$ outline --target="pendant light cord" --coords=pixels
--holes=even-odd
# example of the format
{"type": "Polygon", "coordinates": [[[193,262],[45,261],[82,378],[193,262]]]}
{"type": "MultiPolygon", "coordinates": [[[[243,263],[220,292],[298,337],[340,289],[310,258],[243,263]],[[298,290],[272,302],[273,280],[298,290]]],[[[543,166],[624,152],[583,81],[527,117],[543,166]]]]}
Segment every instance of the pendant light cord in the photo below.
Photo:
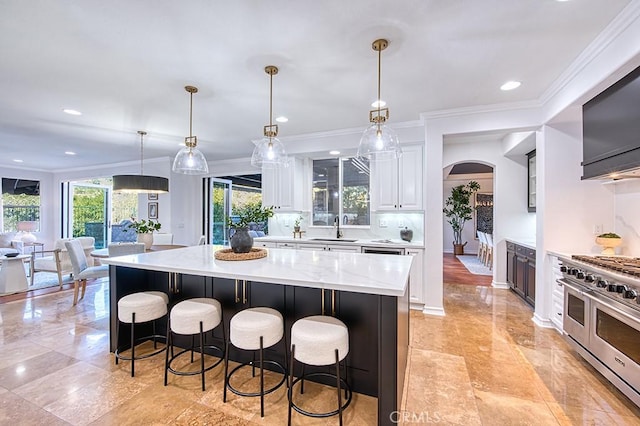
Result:
{"type": "MultiPolygon", "coordinates": [[[[272,122],[272,89],[273,73],[270,73],[270,100],[269,105],[270,103],[269,110],[269,127],[271,131],[273,127],[272,122]]],[[[270,142],[272,139],[272,138],[270,135],[269,138],[270,142]]]]}
{"type": "Polygon", "coordinates": [[[144,133],[140,133],[140,174],[143,175],[143,141],[144,133]]]}
{"type": "Polygon", "coordinates": [[[189,133],[189,137],[192,138],[192,107],[193,93],[191,90],[190,95],[190,111],[189,126],[190,128],[189,133]]]}
{"type": "Polygon", "coordinates": [[[380,115],[381,107],[381,54],[382,48],[378,49],[378,88],[377,86],[378,93],[377,106],[378,112],[378,116],[380,115]]]}

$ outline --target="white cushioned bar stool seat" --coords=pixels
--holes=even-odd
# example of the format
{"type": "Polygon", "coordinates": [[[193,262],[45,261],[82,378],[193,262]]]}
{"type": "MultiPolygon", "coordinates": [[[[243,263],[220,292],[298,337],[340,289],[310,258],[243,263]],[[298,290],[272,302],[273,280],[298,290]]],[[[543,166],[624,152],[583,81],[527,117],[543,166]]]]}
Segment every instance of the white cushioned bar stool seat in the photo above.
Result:
{"type": "Polygon", "coordinates": [[[204,333],[214,329],[222,323],[222,306],[217,300],[209,298],[194,298],[179,302],[172,308],[169,317],[169,325],[167,329],[167,345],[171,351],[171,358],[169,358],[169,351],[166,352],[164,386],[168,384],[168,372],[178,375],[201,375],[202,390],[205,391],[205,373],[220,364],[223,360],[224,351],[215,345],[205,344],[205,338],[204,333]],[[191,363],[194,363],[195,336],[199,334],[200,369],[195,371],[178,370],[171,367],[172,362],[186,352],[191,352],[191,363]],[[191,335],[191,346],[174,355],[173,340],[173,334],[186,335],[191,335]],[[206,367],[204,362],[205,348],[212,349],[220,354],[218,361],[206,367]]]}
{"type": "MultiPolygon", "coordinates": [[[[279,388],[285,381],[287,377],[286,368],[275,360],[264,360],[264,349],[272,346],[284,339],[284,321],[282,315],[277,310],[266,307],[256,307],[243,310],[234,315],[230,322],[230,334],[225,355],[225,382],[223,394],[223,402],[226,402],[227,389],[240,396],[260,396],[261,417],[264,417],[264,395],[272,392],[279,388]],[[228,360],[230,344],[239,349],[259,352],[260,380],[260,390],[256,392],[244,392],[237,389],[230,384],[231,377],[241,368],[250,365],[252,369],[252,374],[255,378],[255,360],[241,364],[228,373],[228,360]],[[278,383],[268,389],[264,390],[264,364],[268,364],[273,366],[282,373],[282,378],[278,383]]],[[[286,339],[285,342],[285,366],[286,364],[286,339]]]]}
{"type": "Polygon", "coordinates": [[[116,333],[118,342],[120,322],[131,324],[131,340],[130,344],[131,352],[131,357],[123,356],[121,347],[115,350],[115,363],[118,364],[118,359],[131,360],[131,376],[134,377],[135,365],[135,360],[147,358],[160,353],[167,348],[165,346],[158,350],[156,338],[164,341],[165,336],[157,335],[155,329],[155,320],[159,319],[167,314],[167,305],[169,301],[168,295],[162,292],[153,291],[130,294],[122,297],[118,302],[118,325],[116,333]],[[135,339],[135,324],[145,323],[153,321],[153,333],[150,335],[135,339]],[[135,347],[138,342],[153,339],[154,351],[136,356],[135,351],[135,347]]]}
{"type": "Polygon", "coordinates": [[[296,321],[291,328],[291,347],[290,386],[288,395],[289,403],[288,423],[291,424],[291,408],[302,414],[313,417],[327,417],[338,414],[342,426],[342,411],[347,408],[351,401],[352,394],[346,379],[346,362],[344,363],[345,375],[343,380],[340,375],[340,361],[343,361],[349,352],[349,335],[347,326],[340,320],[330,316],[319,315],[302,318],[296,321]],[[313,413],[302,409],[293,402],[293,386],[300,381],[300,393],[304,394],[304,380],[311,377],[329,377],[335,380],[337,390],[338,408],[334,411],[323,413],[313,413]],[[319,366],[326,366],[335,365],[335,374],[320,372],[304,373],[304,365],[319,366]],[[300,361],[303,365],[302,375],[294,380],[293,378],[294,360],[300,361]],[[341,387],[345,389],[345,404],[342,403],[341,387]]]}

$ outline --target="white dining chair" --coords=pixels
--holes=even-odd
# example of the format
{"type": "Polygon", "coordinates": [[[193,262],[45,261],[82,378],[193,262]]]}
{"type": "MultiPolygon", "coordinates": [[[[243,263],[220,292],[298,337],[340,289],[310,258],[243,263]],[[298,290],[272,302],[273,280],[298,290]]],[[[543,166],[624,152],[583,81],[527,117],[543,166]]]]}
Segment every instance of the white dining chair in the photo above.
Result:
{"type": "Polygon", "coordinates": [[[486,237],[484,233],[480,231],[477,231],[477,234],[479,243],[477,252],[477,256],[484,264],[484,259],[486,251],[487,242],[486,237]]]}
{"type": "Polygon", "coordinates": [[[490,270],[492,269],[493,257],[493,238],[492,234],[486,233],[485,232],[485,237],[487,241],[486,255],[486,259],[485,264],[490,270]]]}
{"type": "Polygon", "coordinates": [[[74,296],[73,305],[77,305],[79,287],[82,286],[81,298],[84,298],[86,287],[86,280],[89,279],[100,278],[109,276],[109,265],[93,266],[89,266],[87,260],[82,244],[78,239],[73,239],[64,243],[69,255],[72,266],[74,282],[74,296]]]}

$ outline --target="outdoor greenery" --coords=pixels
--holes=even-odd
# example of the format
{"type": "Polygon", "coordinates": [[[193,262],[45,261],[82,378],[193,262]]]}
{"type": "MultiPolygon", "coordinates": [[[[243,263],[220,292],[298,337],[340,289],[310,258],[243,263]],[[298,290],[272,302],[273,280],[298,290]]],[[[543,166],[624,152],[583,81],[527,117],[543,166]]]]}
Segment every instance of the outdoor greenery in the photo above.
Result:
{"type": "Polygon", "coordinates": [[[18,194],[10,194],[4,193],[2,197],[3,201],[3,232],[15,232],[17,229],[17,223],[21,221],[39,221],[40,217],[40,196],[34,195],[18,194]]]}
{"type": "Polygon", "coordinates": [[[475,181],[471,181],[466,184],[453,187],[450,195],[445,201],[445,208],[442,210],[447,218],[447,222],[451,225],[454,236],[454,245],[462,245],[462,232],[467,221],[472,219],[472,214],[474,209],[470,204],[470,200],[473,194],[480,189],[479,183],[475,181]]]}
{"type": "Polygon", "coordinates": [[[599,238],[621,238],[618,234],[614,233],[605,233],[597,236],[599,238]]]}
{"type": "Polygon", "coordinates": [[[227,226],[231,228],[238,228],[249,227],[249,224],[256,223],[267,222],[269,218],[273,216],[273,207],[262,207],[261,203],[250,203],[238,208],[234,211],[232,216],[227,218],[227,226]]]}

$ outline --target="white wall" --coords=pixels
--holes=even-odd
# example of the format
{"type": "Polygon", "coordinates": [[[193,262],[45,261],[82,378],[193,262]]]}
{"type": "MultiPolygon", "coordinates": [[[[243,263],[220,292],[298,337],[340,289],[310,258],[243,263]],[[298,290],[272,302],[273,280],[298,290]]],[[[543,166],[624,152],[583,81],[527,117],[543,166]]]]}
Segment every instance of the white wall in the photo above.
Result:
{"type": "MultiPolygon", "coordinates": [[[[464,185],[472,180],[477,182],[480,186],[479,192],[493,194],[493,181],[492,174],[485,174],[476,176],[464,175],[450,175],[444,180],[443,195],[443,204],[451,193],[452,188],[460,185],[464,185]]],[[[471,220],[466,222],[462,234],[462,243],[467,243],[464,247],[464,254],[476,254],[478,249],[479,244],[475,230],[475,211],[474,216],[471,220]]],[[[447,222],[447,218],[443,214],[443,252],[453,253],[453,243],[454,237],[451,225],[447,222]]],[[[473,196],[470,200],[470,204],[473,208],[475,200],[473,196]]],[[[445,154],[447,149],[445,146],[445,154]]]]}

